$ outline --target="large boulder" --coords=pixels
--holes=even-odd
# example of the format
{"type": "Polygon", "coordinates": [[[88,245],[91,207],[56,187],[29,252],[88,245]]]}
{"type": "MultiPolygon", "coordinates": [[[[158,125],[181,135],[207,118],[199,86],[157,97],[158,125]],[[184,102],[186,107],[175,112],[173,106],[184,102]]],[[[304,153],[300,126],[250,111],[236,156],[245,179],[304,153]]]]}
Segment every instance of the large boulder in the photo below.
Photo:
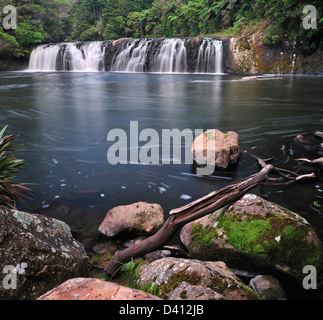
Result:
{"type": "Polygon", "coordinates": [[[183,227],[181,233],[181,240],[188,249],[191,256],[196,259],[217,261],[222,259],[229,267],[252,271],[257,271],[267,269],[281,273],[295,280],[300,280],[304,279],[303,268],[307,265],[315,265],[318,275],[322,270],[323,251],[321,242],[311,225],[303,218],[287,209],[252,194],[247,194],[227,208],[218,210],[211,214],[188,224],[183,227]]]}
{"type": "Polygon", "coordinates": [[[196,164],[200,166],[208,165],[223,168],[227,168],[229,164],[233,164],[237,162],[240,156],[239,137],[237,133],[233,131],[229,131],[225,133],[215,129],[211,129],[213,130],[208,130],[198,136],[194,141],[191,149],[193,156],[193,160],[195,160],[196,164]]]}
{"type": "Polygon", "coordinates": [[[109,237],[115,236],[122,232],[127,232],[142,235],[150,235],[156,233],[163,224],[164,222],[164,213],[162,207],[157,204],[152,204],[145,202],[138,202],[129,205],[117,206],[108,211],[105,218],[99,227],[99,233],[104,236],[109,237]]]}
{"type": "Polygon", "coordinates": [[[79,278],[70,279],[48,292],[38,298],[37,300],[161,300],[157,297],[142,291],[126,287],[115,283],[93,278],[84,278],[79,278]]]}
{"type": "Polygon", "coordinates": [[[88,273],[88,258],[82,245],[73,238],[69,226],[62,222],[56,219],[46,217],[41,215],[28,213],[10,209],[4,207],[0,207],[0,270],[5,270],[3,281],[5,285],[0,285],[0,299],[34,299],[68,279],[79,276],[86,276],[88,273]]]}
{"type": "Polygon", "coordinates": [[[189,293],[194,292],[217,299],[236,300],[258,299],[259,298],[253,290],[248,287],[229,270],[224,262],[200,261],[192,259],[188,259],[167,257],[153,262],[148,265],[141,266],[140,273],[138,280],[138,285],[148,291],[165,298],[172,298],[180,296],[185,297],[189,293]],[[208,288],[206,291],[201,290],[201,287],[208,288]],[[183,285],[184,282],[190,285],[183,285]]]}

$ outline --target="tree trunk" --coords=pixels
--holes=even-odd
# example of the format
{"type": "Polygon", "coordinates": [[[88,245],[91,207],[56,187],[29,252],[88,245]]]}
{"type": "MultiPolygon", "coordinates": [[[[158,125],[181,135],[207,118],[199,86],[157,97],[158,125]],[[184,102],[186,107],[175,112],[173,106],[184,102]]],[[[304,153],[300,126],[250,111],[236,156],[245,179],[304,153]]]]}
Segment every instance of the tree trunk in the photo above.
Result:
{"type": "Polygon", "coordinates": [[[275,168],[271,165],[266,163],[259,159],[258,160],[263,169],[257,173],[236,183],[230,185],[217,191],[214,191],[209,194],[186,205],[176,209],[174,209],[169,212],[170,216],[158,232],[136,245],[134,245],[124,250],[116,252],[105,269],[106,274],[110,275],[114,275],[121,263],[125,263],[131,260],[144,255],[160,248],[169,242],[179,228],[190,222],[202,217],[237,200],[246,193],[246,192],[255,187],[268,178],[269,173],[275,168]]]}

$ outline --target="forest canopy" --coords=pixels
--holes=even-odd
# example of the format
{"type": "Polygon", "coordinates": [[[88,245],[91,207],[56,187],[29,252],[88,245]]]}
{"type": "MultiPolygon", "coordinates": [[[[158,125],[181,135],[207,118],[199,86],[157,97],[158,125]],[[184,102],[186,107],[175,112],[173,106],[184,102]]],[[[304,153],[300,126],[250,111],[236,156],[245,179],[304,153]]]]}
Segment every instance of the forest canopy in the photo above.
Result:
{"type": "Polygon", "coordinates": [[[308,1],[292,0],[223,0],[219,1],[205,0],[69,0],[0,0],[0,9],[9,4],[15,6],[17,13],[17,29],[6,30],[0,26],[0,55],[9,55],[17,57],[27,55],[36,44],[43,43],[72,41],[108,40],[129,37],[135,38],[146,37],[181,37],[238,35],[244,30],[258,31],[264,33],[263,42],[267,45],[278,45],[286,41],[295,44],[300,44],[306,49],[312,51],[317,49],[323,38],[322,0],[311,0],[310,4],[317,9],[317,29],[306,29],[301,25],[305,15],[303,11],[304,6],[309,4],[308,1]]]}

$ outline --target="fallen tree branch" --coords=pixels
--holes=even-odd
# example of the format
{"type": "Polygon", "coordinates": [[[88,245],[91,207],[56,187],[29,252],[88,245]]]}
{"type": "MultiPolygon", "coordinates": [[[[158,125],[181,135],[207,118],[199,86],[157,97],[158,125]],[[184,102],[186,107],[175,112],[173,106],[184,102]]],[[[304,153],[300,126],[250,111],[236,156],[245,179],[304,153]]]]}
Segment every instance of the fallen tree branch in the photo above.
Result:
{"type": "Polygon", "coordinates": [[[323,167],[323,157],[315,159],[314,160],[310,160],[306,158],[302,158],[296,159],[295,160],[299,161],[303,161],[308,162],[315,165],[319,165],[319,166],[323,167]]]}
{"type": "MultiPolygon", "coordinates": [[[[219,190],[211,192],[207,195],[179,208],[171,210],[169,213],[169,217],[159,231],[153,235],[137,244],[123,250],[116,252],[107,266],[106,265],[105,272],[109,275],[114,275],[121,263],[126,263],[132,258],[134,259],[144,255],[147,253],[161,248],[170,241],[178,229],[190,222],[200,218],[238,200],[242,196],[250,190],[269,178],[270,173],[277,170],[274,166],[265,162],[265,161],[254,156],[258,161],[262,168],[259,172],[248,177],[238,182],[232,184],[219,190]]],[[[302,176],[297,176],[298,180],[310,177],[307,175],[302,176]]],[[[297,179],[286,182],[289,183],[295,182],[297,179]]]]}

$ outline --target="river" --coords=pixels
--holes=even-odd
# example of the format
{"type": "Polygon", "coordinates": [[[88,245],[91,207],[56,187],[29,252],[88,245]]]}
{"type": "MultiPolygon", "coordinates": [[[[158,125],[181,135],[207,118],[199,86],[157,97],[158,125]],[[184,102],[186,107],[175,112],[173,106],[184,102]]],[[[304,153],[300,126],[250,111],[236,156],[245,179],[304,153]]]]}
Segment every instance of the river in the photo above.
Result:
{"type": "MultiPolygon", "coordinates": [[[[27,72],[0,72],[0,113],[1,127],[8,124],[7,133],[19,133],[17,143],[23,143],[22,151],[15,155],[27,161],[27,165],[15,181],[32,183],[33,199],[25,199],[29,207],[19,204],[18,208],[42,213],[62,219],[86,238],[96,235],[97,229],[108,210],[115,206],[140,201],[159,203],[163,207],[166,218],[169,210],[185,204],[206,194],[257,172],[259,168],[254,158],[250,154],[265,158],[274,156],[273,164],[289,169],[311,171],[312,168],[294,160],[300,157],[312,158],[316,156],[294,142],[295,138],[299,133],[312,140],[315,132],[323,130],[323,77],[269,75],[255,76],[231,75],[96,72],[27,72]],[[108,160],[107,153],[113,145],[114,141],[107,141],[107,134],[114,129],[123,129],[128,136],[127,152],[130,153],[130,126],[131,120],[138,124],[139,133],[148,128],[155,130],[160,138],[154,148],[161,150],[163,129],[195,130],[216,128],[222,131],[235,130],[239,135],[242,154],[238,164],[225,171],[217,170],[211,176],[196,176],[194,164],[163,163],[163,154],[159,151],[159,159],[152,164],[130,162],[113,165],[108,160]]],[[[323,204],[323,183],[321,178],[314,181],[286,186],[258,186],[252,192],[302,215],[314,226],[321,240],[323,240],[323,217],[311,207],[314,201],[323,204]]],[[[180,148],[183,155],[190,145],[183,143],[180,148]]],[[[138,153],[145,142],[139,142],[138,153]]]]}

